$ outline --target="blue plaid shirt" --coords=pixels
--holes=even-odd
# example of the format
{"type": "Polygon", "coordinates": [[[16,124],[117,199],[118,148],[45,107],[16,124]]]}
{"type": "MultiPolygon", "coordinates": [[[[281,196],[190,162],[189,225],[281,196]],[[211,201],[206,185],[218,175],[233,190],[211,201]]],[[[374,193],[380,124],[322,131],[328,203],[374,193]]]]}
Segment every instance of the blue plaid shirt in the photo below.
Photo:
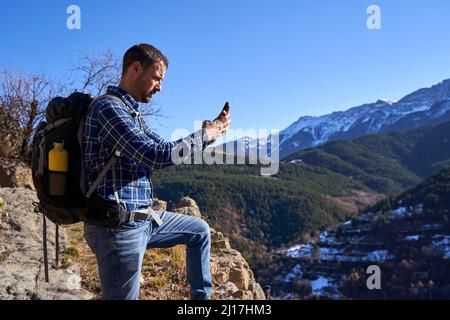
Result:
{"type": "Polygon", "coordinates": [[[115,200],[113,186],[113,177],[112,170],[115,170],[116,186],[120,201],[130,211],[145,208],[152,205],[153,191],[151,176],[153,170],[163,168],[174,164],[172,160],[172,150],[184,143],[185,150],[191,150],[183,158],[187,157],[204,150],[209,143],[203,143],[204,130],[200,130],[185,138],[172,142],[165,141],[157,134],[147,127],[144,120],[140,117],[132,117],[132,111],[139,112],[139,105],[132,96],[121,88],[110,86],[107,90],[107,94],[115,95],[124,102],[126,106],[111,98],[105,97],[97,101],[92,105],[85,122],[83,141],[82,145],[86,170],[87,190],[88,190],[112,155],[114,151],[119,151],[122,155],[113,168],[109,170],[96,189],[96,194],[105,199],[115,200]]]}

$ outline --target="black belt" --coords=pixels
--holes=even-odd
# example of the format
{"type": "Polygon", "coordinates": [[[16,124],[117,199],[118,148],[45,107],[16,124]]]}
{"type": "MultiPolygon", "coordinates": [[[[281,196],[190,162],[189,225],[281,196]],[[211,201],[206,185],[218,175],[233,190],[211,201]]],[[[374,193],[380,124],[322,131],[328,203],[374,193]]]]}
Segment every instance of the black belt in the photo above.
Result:
{"type": "Polygon", "coordinates": [[[85,222],[111,228],[115,228],[124,223],[135,221],[146,221],[151,216],[155,220],[158,225],[162,225],[162,221],[154,210],[150,207],[145,209],[129,211],[126,209],[124,205],[108,200],[103,199],[94,193],[88,200],[87,205],[86,214],[84,217],[85,222]]]}

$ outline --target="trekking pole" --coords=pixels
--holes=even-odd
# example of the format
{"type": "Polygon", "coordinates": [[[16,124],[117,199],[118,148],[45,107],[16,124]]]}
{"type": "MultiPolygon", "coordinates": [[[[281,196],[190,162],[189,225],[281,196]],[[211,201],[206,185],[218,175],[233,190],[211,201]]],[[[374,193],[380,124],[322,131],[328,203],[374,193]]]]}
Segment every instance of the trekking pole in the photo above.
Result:
{"type": "Polygon", "coordinates": [[[60,225],[56,224],[55,233],[55,251],[56,269],[57,271],[59,268],[59,226],[60,225]]]}
{"type": "Polygon", "coordinates": [[[44,266],[45,278],[45,282],[49,282],[48,265],[47,246],[47,229],[46,218],[44,214],[43,216],[43,241],[44,259],[44,266]]]}

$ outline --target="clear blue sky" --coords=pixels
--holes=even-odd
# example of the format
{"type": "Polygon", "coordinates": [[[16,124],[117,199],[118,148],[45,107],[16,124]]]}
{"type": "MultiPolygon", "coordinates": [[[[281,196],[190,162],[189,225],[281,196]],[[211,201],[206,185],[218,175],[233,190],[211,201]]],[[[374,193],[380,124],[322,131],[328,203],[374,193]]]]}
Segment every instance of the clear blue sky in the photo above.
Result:
{"type": "Polygon", "coordinates": [[[320,115],[374,101],[379,98],[398,99],[416,89],[434,84],[450,77],[450,1],[446,0],[327,0],[176,0],[155,1],[151,0],[108,1],[104,0],[51,0],[29,1],[2,1],[0,16],[1,39],[0,44],[0,65],[47,73],[53,76],[62,76],[71,66],[71,60],[76,61],[79,49],[96,53],[109,47],[120,57],[131,44],[146,42],[156,45],[169,57],[170,65],[161,93],[155,97],[155,102],[161,105],[167,118],[161,120],[162,126],[153,124],[165,138],[170,138],[173,128],[193,129],[193,121],[214,117],[227,99],[232,105],[233,128],[274,128],[283,129],[303,115],[320,115]],[[81,7],[81,30],[67,30],[66,25],[66,9],[71,3],[81,7]],[[367,30],[367,6],[377,4],[381,7],[382,30],[367,30]]]}

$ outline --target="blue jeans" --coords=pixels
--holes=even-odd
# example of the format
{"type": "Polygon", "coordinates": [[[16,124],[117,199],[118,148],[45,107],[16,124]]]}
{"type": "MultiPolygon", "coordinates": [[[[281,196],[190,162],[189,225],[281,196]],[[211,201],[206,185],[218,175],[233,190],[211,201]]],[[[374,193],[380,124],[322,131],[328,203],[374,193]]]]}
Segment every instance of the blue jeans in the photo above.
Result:
{"type": "Polygon", "coordinates": [[[160,227],[154,220],[146,221],[136,228],[122,227],[112,229],[89,224],[84,225],[84,236],[91,250],[96,254],[103,300],[135,300],[139,298],[141,268],[145,250],[151,248],[166,248],[181,244],[186,244],[186,263],[187,279],[190,285],[190,298],[194,300],[206,300],[211,296],[210,249],[211,243],[209,225],[202,219],[187,215],[165,211],[157,213],[164,222],[160,227]]]}

